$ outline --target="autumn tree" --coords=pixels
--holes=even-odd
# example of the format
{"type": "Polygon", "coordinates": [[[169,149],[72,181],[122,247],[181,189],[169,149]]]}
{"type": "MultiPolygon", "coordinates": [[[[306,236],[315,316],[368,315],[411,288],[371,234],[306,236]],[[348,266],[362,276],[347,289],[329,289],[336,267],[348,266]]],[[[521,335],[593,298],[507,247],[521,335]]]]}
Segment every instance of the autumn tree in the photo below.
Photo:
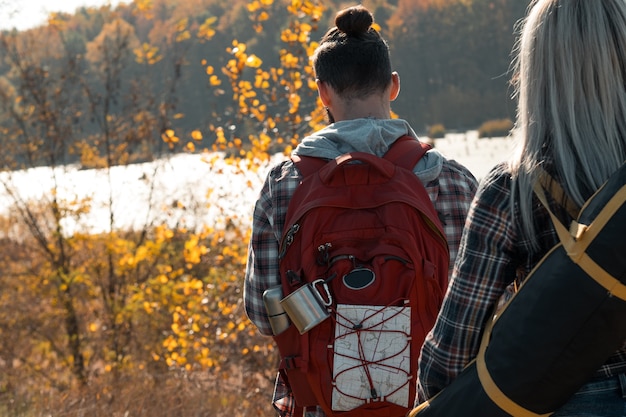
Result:
{"type": "MultiPolygon", "coordinates": [[[[1,33],[0,53],[11,70],[0,81],[0,140],[4,148],[0,181],[10,209],[0,218],[0,267],[0,337],[8,341],[0,346],[0,394],[31,404],[32,411],[64,407],[69,416],[74,404],[91,415],[111,415],[111,410],[145,410],[151,403],[164,415],[186,397],[178,388],[218,389],[225,381],[238,382],[206,407],[223,407],[226,402],[239,413],[268,406],[264,394],[262,402],[239,399],[249,387],[270,381],[276,354],[271,339],[261,338],[246,317],[241,302],[241,284],[248,234],[244,221],[227,217],[214,224],[187,223],[175,214],[189,208],[177,202],[159,222],[148,213],[160,210],[162,202],[147,194],[145,221],[128,228],[119,217],[121,202],[112,187],[114,174],[138,162],[154,159],[153,172],[144,173],[149,183],[169,156],[179,152],[200,153],[206,162],[221,170],[218,160],[223,157],[235,170],[262,171],[274,152],[288,152],[302,136],[322,123],[322,109],[315,104],[303,107],[303,97],[317,103],[309,57],[316,45],[312,38],[324,10],[319,2],[256,0],[246,6],[255,32],[276,30],[265,26],[270,15],[281,13],[290,18],[278,30],[276,55],[236,39],[223,50],[223,63],[213,55],[189,57],[217,34],[217,19],[211,15],[199,20],[174,15],[159,21],[159,28],[139,33],[129,21],[109,9],[96,35],[82,49],[76,40],[84,35],[63,15],[52,15],[48,26],[24,34],[1,33]],[[216,123],[187,131],[177,128],[176,121],[188,116],[180,111],[180,83],[194,64],[203,70],[210,93],[223,98],[225,114],[213,109],[216,123]],[[77,160],[82,169],[97,169],[107,181],[105,207],[109,215],[103,228],[96,231],[84,225],[96,202],[95,195],[71,198],[72,176],[77,160]],[[27,169],[45,172],[43,192],[34,196],[22,187],[18,177],[27,169]],[[177,401],[128,401],[129,395],[158,391],[177,401]],[[145,74],[157,67],[161,87],[153,90],[145,74]],[[214,135],[211,148],[202,149],[206,136],[214,135]]],[[[149,2],[134,2],[133,19],[150,22],[163,11],[149,2]]],[[[218,204],[211,190],[198,190],[202,205],[218,204]]]]}
{"type": "MultiPolygon", "coordinates": [[[[8,368],[6,384],[12,384],[10,375],[24,377],[23,370],[32,370],[26,375],[53,390],[85,385],[100,374],[117,378],[122,370],[135,368],[152,360],[140,339],[152,333],[159,334],[170,326],[167,319],[155,315],[145,320],[141,336],[133,331],[146,310],[143,304],[134,304],[137,287],[159,273],[162,268],[176,269],[187,262],[175,256],[177,247],[182,248],[188,232],[175,230],[168,240],[159,240],[159,228],[148,215],[144,224],[129,230],[124,229],[115,209],[124,203],[116,200],[114,188],[93,191],[108,194],[105,204],[109,214],[104,230],[96,234],[80,226],[93,207],[92,198],[68,199],[66,189],[71,187],[72,155],[78,154],[82,167],[100,167],[111,185],[112,170],[148,157],[165,156],[161,149],[169,149],[163,138],[171,143],[175,136],[168,134],[175,107],[164,97],[155,97],[142,82],[141,74],[132,67],[150,54],[139,43],[131,25],[113,16],[94,40],[88,44],[84,54],[74,51],[68,41],[71,30],[53,15],[48,26],[25,36],[5,32],[0,39],[0,47],[13,71],[0,85],[4,118],[0,121],[4,173],[0,181],[11,205],[2,235],[9,256],[3,260],[2,284],[11,296],[3,306],[3,327],[5,334],[20,335],[18,348],[0,353],[8,368]],[[48,188],[39,196],[31,196],[14,177],[28,168],[48,171],[48,188]],[[20,318],[13,318],[9,311],[24,311],[21,305],[34,307],[25,331],[20,318]],[[150,359],[142,361],[140,352],[150,359]]],[[[144,209],[149,212],[162,203],[149,194],[144,209]]],[[[177,77],[167,79],[169,93],[176,90],[177,77]]]]}
{"type": "Polygon", "coordinates": [[[440,123],[449,126],[472,128],[486,120],[501,118],[514,112],[509,92],[509,79],[510,56],[513,46],[516,22],[523,17],[528,1],[510,0],[400,0],[396,9],[389,19],[390,41],[392,57],[403,80],[409,77],[411,81],[402,83],[402,90],[395,107],[413,125],[419,127],[440,123]]]}

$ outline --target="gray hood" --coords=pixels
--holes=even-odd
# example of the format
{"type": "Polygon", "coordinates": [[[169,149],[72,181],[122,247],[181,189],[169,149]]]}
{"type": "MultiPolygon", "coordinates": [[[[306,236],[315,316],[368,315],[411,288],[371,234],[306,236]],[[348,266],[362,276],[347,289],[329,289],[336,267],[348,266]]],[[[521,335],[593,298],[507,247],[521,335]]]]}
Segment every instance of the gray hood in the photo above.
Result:
{"type": "MultiPolygon", "coordinates": [[[[303,156],[309,156],[332,159],[349,152],[365,152],[381,156],[385,154],[393,142],[403,135],[408,135],[417,139],[417,135],[406,121],[399,119],[377,119],[361,118],[334,123],[304,138],[298,146],[294,149],[293,154],[303,156]]],[[[413,170],[424,184],[440,176],[444,158],[436,149],[429,150],[413,170]]]]}

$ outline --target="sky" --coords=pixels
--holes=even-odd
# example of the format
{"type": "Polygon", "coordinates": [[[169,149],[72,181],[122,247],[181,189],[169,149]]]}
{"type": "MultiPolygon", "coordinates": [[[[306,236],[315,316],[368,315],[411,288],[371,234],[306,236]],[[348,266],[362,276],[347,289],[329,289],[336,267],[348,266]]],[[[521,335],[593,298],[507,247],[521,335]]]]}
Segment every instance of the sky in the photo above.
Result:
{"type": "Polygon", "coordinates": [[[19,30],[25,30],[45,23],[47,19],[48,14],[52,12],[63,12],[74,13],[77,8],[84,6],[99,6],[109,4],[114,6],[121,2],[118,0],[30,0],[26,1],[22,0],[0,0],[0,30],[15,28],[19,30]]]}

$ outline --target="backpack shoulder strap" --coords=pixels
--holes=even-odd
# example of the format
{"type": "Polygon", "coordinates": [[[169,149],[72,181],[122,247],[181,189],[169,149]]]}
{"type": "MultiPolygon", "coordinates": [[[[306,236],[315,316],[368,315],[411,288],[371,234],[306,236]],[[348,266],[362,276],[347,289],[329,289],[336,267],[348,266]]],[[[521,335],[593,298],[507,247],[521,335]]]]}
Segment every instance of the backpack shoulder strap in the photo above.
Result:
{"type": "Polygon", "coordinates": [[[293,155],[292,154],[291,159],[298,169],[304,178],[309,176],[318,171],[330,160],[327,159],[307,156],[293,155]]]}
{"type": "Polygon", "coordinates": [[[411,171],[428,150],[432,149],[431,145],[421,142],[410,136],[404,135],[395,141],[384,156],[384,158],[392,162],[396,165],[400,166],[411,171]]]}

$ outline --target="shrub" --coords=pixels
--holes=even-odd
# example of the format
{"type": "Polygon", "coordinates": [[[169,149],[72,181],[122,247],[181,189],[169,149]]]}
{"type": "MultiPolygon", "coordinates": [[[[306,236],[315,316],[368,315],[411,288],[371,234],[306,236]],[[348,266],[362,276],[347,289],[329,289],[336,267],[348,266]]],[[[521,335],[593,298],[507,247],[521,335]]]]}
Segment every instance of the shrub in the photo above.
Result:
{"type": "Polygon", "coordinates": [[[446,131],[445,127],[441,124],[437,124],[430,126],[428,132],[428,137],[432,139],[443,138],[446,132],[446,131]]]}
{"type": "Polygon", "coordinates": [[[490,137],[503,137],[508,136],[510,132],[513,127],[513,122],[509,119],[498,119],[484,122],[478,129],[478,138],[490,137]]]}

